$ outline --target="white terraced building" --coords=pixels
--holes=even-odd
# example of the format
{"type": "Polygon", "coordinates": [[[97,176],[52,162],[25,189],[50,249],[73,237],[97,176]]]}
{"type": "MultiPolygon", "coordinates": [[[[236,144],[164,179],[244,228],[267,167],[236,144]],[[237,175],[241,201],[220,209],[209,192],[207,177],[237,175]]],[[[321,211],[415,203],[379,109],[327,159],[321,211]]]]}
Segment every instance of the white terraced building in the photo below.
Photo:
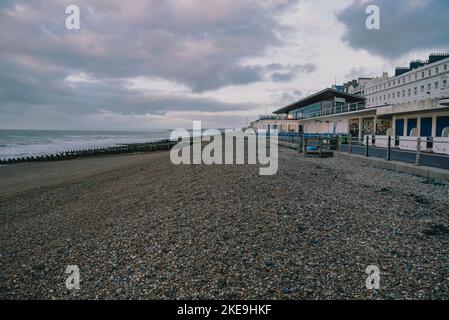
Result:
{"type": "MultiPolygon", "coordinates": [[[[399,142],[399,148],[407,150],[416,150],[417,140],[419,136],[423,144],[420,149],[449,154],[449,142],[448,138],[449,124],[449,54],[431,54],[428,61],[412,61],[408,68],[396,68],[395,76],[389,77],[386,72],[380,77],[372,79],[365,87],[365,93],[367,108],[376,108],[376,119],[391,121],[389,134],[399,142]],[[431,143],[429,138],[433,138],[433,144],[431,143]]],[[[386,140],[382,136],[386,132],[377,132],[376,145],[383,146],[386,140]]]]}

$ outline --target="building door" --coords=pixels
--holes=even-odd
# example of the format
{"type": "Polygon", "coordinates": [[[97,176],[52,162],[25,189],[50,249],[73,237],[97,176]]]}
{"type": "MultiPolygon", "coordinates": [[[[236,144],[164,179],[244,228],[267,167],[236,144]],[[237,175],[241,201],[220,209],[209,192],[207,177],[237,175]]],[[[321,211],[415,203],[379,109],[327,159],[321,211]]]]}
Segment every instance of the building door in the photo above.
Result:
{"type": "Polygon", "coordinates": [[[442,135],[443,130],[447,127],[449,127],[449,116],[444,116],[446,117],[437,117],[437,137],[441,137],[442,135]]]}
{"type": "Polygon", "coordinates": [[[398,138],[398,136],[403,136],[404,134],[404,119],[396,119],[395,126],[395,134],[398,138]]]}
{"type": "Polygon", "coordinates": [[[349,134],[353,137],[359,137],[359,119],[350,119],[349,122],[349,134]]]}
{"type": "Polygon", "coordinates": [[[431,137],[432,135],[432,122],[433,122],[431,117],[426,117],[428,118],[421,118],[421,129],[420,136],[425,137],[431,137]]]}
{"type": "Polygon", "coordinates": [[[411,119],[408,119],[407,122],[407,136],[410,136],[411,134],[411,130],[415,128],[417,128],[417,119],[415,118],[411,119]]]}

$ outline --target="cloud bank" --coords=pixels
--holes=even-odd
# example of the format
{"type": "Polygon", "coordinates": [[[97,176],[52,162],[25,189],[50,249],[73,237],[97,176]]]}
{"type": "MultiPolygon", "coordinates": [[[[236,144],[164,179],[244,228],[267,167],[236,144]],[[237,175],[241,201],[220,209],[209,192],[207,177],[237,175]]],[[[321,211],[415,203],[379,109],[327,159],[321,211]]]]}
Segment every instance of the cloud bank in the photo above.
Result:
{"type": "Polygon", "coordinates": [[[294,78],[295,72],[313,72],[313,66],[278,66],[274,73],[270,66],[242,64],[245,58],[261,55],[268,48],[282,45],[282,34],[285,28],[276,17],[298,1],[288,0],[247,0],[239,1],[217,0],[212,1],[194,0],[130,0],[126,1],[116,0],[76,1],[81,11],[81,30],[71,31],[65,29],[65,7],[73,3],[62,0],[8,1],[0,1],[0,44],[0,113],[9,116],[52,110],[56,113],[71,115],[96,114],[106,112],[126,115],[135,114],[164,114],[170,111],[217,112],[249,110],[258,106],[248,103],[228,103],[214,99],[201,97],[202,93],[233,85],[242,85],[264,81],[287,81],[294,78]],[[168,84],[165,90],[140,90],[128,87],[129,80],[143,79],[158,79],[168,84]],[[184,92],[177,92],[177,87],[185,88],[184,92]]]}
{"type": "Polygon", "coordinates": [[[420,0],[402,1],[380,0],[372,2],[357,0],[337,14],[338,20],[344,24],[346,29],[342,39],[355,49],[364,49],[372,54],[391,59],[396,59],[415,50],[449,50],[449,0],[420,0]],[[368,30],[365,26],[365,21],[368,16],[364,11],[369,4],[376,4],[380,9],[380,30],[368,30]]]}

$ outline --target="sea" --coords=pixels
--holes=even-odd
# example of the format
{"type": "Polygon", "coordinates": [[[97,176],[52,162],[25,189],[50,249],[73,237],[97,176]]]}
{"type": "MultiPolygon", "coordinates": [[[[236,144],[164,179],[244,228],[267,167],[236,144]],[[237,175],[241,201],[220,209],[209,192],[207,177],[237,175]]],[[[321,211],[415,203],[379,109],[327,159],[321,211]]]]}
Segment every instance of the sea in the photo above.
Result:
{"type": "Polygon", "coordinates": [[[55,154],[61,152],[73,150],[80,150],[93,148],[108,147],[126,144],[152,142],[170,138],[170,130],[136,131],[73,131],[51,130],[0,130],[0,159],[4,160],[7,159],[32,156],[39,156],[55,154]]]}

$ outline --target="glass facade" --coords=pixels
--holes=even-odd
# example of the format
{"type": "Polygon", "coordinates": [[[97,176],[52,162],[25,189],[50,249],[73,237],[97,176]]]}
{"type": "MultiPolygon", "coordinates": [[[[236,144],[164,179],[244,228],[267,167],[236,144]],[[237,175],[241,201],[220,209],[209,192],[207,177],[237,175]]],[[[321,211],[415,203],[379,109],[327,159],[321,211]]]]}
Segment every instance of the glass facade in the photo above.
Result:
{"type": "Polygon", "coordinates": [[[348,104],[342,101],[320,101],[292,111],[291,110],[290,115],[297,119],[307,119],[322,116],[348,112],[360,110],[366,108],[365,102],[358,103],[348,104]]]}
{"type": "Polygon", "coordinates": [[[318,102],[295,110],[291,112],[295,118],[300,119],[305,119],[315,117],[317,117],[321,115],[322,106],[322,102],[318,102]]]}

